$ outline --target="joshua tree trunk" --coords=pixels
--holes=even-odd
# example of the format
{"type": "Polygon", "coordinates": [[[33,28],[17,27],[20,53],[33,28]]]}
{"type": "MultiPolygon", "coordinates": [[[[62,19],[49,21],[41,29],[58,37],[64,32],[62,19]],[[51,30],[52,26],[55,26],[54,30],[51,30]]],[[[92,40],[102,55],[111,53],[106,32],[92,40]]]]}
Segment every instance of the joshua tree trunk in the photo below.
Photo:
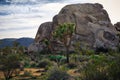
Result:
{"type": "Polygon", "coordinates": [[[67,63],[69,63],[69,48],[70,47],[66,46],[66,53],[67,63]]]}

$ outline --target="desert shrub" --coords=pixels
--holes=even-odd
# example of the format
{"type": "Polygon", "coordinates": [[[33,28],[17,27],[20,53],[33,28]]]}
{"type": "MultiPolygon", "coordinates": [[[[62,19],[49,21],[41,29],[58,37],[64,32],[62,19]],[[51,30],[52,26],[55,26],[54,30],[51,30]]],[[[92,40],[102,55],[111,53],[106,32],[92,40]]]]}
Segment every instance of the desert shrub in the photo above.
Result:
{"type": "Polygon", "coordinates": [[[118,63],[114,62],[113,61],[109,68],[109,80],[120,80],[120,63],[118,66],[118,63]]]}
{"type": "Polygon", "coordinates": [[[58,66],[59,66],[66,63],[66,57],[65,56],[57,55],[53,55],[49,56],[49,59],[56,62],[58,66]]]}
{"type": "Polygon", "coordinates": [[[78,55],[75,53],[73,54],[71,54],[70,57],[70,62],[78,62],[78,57],[77,59],[78,55]]]}
{"type": "Polygon", "coordinates": [[[89,56],[87,55],[75,55],[77,56],[72,56],[71,58],[72,62],[71,60],[72,63],[74,60],[75,64],[77,62],[81,62],[88,61],[89,60],[89,56]]]}
{"type": "Polygon", "coordinates": [[[102,54],[96,55],[92,55],[89,57],[90,59],[87,63],[82,65],[82,69],[81,67],[80,70],[79,70],[82,75],[81,78],[82,76],[82,80],[120,80],[120,75],[119,77],[120,73],[120,54],[118,53],[119,54],[114,53],[114,54],[111,55],[113,56],[109,55],[102,54]]]}
{"type": "Polygon", "coordinates": [[[89,57],[91,58],[89,62],[84,66],[82,74],[83,74],[82,79],[85,80],[109,80],[108,77],[107,71],[108,59],[107,57],[103,55],[99,56],[100,55],[95,56],[97,55],[93,55],[89,57]]]}
{"type": "Polygon", "coordinates": [[[32,66],[30,64],[31,60],[29,56],[24,55],[24,56],[21,60],[22,63],[24,68],[30,68],[32,66]]]}
{"type": "Polygon", "coordinates": [[[5,55],[0,55],[0,71],[2,71],[6,80],[10,80],[8,79],[12,78],[12,76],[15,72],[17,68],[18,69],[19,68],[20,60],[18,55],[16,54],[12,54],[14,53],[10,54],[3,56],[5,55]]]}
{"type": "Polygon", "coordinates": [[[86,55],[91,55],[95,54],[95,51],[93,50],[88,49],[87,51],[86,49],[86,55]]]}
{"type": "Polygon", "coordinates": [[[82,80],[80,76],[75,76],[77,77],[74,77],[75,80],[82,80]]]}
{"type": "Polygon", "coordinates": [[[30,62],[30,67],[34,68],[37,67],[37,63],[33,61],[30,62]]]}
{"type": "Polygon", "coordinates": [[[24,74],[20,76],[25,77],[31,77],[32,75],[33,74],[29,71],[24,71],[24,74]]]}
{"type": "Polygon", "coordinates": [[[103,67],[100,68],[103,70],[99,70],[101,69],[96,66],[97,65],[89,64],[88,64],[88,66],[87,64],[85,68],[84,66],[83,76],[83,80],[108,80],[107,77],[106,72],[103,67]]]}
{"type": "Polygon", "coordinates": [[[54,61],[64,59],[65,58],[66,60],[66,57],[65,56],[57,55],[53,55],[49,56],[49,59],[54,61]]]}
{"type": "Polygon", "coordinates": [[[52,66],[52,62],[51,61],[47,59],[45,59],[41,60],[38,64],[37,67],[42,68],[46,68],[46,69],[51,66],[52,66]]]}
{"type": "Polygon", "coordinates": [[[47,76],[45,74],[44,76],[40,76],[38,80],[47,80],[47,76]]]}
{"type": "Polygon", "coordinates": [[[30,62],[26,61],[24,63],[24,67],[26,68],[30,68],[31,67],[30,62]]]}
{"type": "Polygon", "coordinates": [[[48,76],[47,80],[70,80],[70,76],[71,77],[68,73],[67,75],[67,72],[61,70],[61,69],[57,67],[53,67],[50,71],[49,69],[48,76]]]}
{"type": "Polygon", "coordinates": [[[115,53],[114,58],[109,65],[108,71],[109,79],[110,80],[120,80],[120,54],[116,54],[115,53]]]}
{"type": "Polygon", "coordinates": [[[62,64],[59,68],[63,71],[68,71],[69,70],[68,66],[67,68],[65,63],[63,66],[62,64]]]}
{"type": "Polygon", "coordinates": [[[66,64],[66,67],[70,69],[76,68],[77,66],[77,64],[73,62],[69,62],[71,63],[66,64]]]}
{"type": "Polygon", "coordinates": [[[89,57],[85,55],[81,55],[79,56],[78,57],[78,61],[83,62],[84,61],[88,61],[89,59],[89,57]]]}
{"type": "Polygon", "coordinates": [[[62,58],[60,61],[60,65],[62,65],[66,63],[66,57],[62,58]]]}

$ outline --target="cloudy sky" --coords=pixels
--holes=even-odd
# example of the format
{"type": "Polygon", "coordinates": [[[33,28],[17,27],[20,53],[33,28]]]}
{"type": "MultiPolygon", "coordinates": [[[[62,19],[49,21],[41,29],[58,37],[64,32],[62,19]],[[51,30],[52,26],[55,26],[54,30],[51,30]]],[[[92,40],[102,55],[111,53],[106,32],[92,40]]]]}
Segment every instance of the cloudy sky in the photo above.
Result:
{"type": "Polygon", "coordinates": [[[119,21],[120,21],[120,0],[0,0],[0,39],[5,38],[15,38],[26,37],[30,37],[34,38],[37,32],[37,30],[40,24],[44,22],[51,21],[52,21],[53,16],[57,14],[61,9],[63,7],[68,4],[83,3],[99,3],[103,4],[104,7],[107,11],[113,24],[119,21]]]}

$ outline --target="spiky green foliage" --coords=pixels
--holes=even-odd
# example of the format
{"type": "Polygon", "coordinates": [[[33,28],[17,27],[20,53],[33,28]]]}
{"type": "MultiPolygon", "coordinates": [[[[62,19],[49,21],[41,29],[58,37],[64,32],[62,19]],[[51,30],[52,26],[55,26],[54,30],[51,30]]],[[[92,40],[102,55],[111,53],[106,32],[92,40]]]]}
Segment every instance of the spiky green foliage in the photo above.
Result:
{"type": "Polygon", "coordinates": [[[53,37],[57,39],[63,43],[66,48],[66,51],[67,61],[69,64],[69,48],[71,44],[71,39],[73,34],[75,30],[75,24],[71,23],[63,23],[65,24],[60,24],[57,29],[53,32],[53,37]]]}
{"type": "Polygon", "coordinates": [[[53,35],[54,37],[59,39],[60,41],[64,42],[66,39],[67,38],[71,37],[74,32],[75,26],[73,23],[63,23],[65,24],[60,24],[56,30],[54,31],[53,35]]]}

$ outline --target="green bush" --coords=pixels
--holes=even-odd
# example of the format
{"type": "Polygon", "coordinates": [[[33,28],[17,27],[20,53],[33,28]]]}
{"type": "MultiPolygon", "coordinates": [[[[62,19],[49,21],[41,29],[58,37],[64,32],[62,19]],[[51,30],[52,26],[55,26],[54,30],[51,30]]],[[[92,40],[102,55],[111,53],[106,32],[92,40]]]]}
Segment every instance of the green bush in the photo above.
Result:
{"type": "Polygon", "coordinates": [[[43,75],[41,76],[36,80],[47,80],[48,76],[47,75],[43,75]]]}
{"type": "Polygon", "coordinates": [[[24,71],[24,74],[20,76],[25,77],[32,77],[32,75],[30,71],[24,71]]]}
{"type": "Polygon", "coordinates": [[[63,71],[60,69],[56,67],[53,67],[50,71],[49,69],[48,76],[47,80],[70,80],[71,76],[64,71],[63,71]]]}
{"type": "Polygon", "coordinates": [[[72,62],[78,63],[81,62],[88,61],[89,60],[89,56],[87,55],[77,55],[73,56],[72,54],[71,61],[72,62]]]}
{"type": "Polygon", "coordinates": [[[83,76],[82,77],[83,80],[109,80],[108,77],[107,70],[108,62],[108,58],[106,56],[102,55],[93,55],[89,57],[91,58],[90,59],[86,65],[85,63],[85,65],[82,72],[83,76]]]}
{"type": "Polygon", "coordinates": [[[83,80],[120,80],[120,75],[119,77],[120,73],[120,54],[114,54],[116,53],[112,54],[112,56],[110,55],[106,55],[102,54],[98,55],[92,55],[90,56],[90,60],[88,61],[86,65],[85,64],[81,71],[82,77],[83,80]]]}
{"type": "Polygon", "coordinates": [[[104,67],[100,67],[99,65],[94,65],[90,63],[91,64],[87,64],[86,67],[85,66],[82,74],[83,74],[83,80],[108,80],[107,74],[106,73],[106,69],[105,71],[104,67]]]}
{"type": "Polygon", "coordinates": [[[95,54],[95,51],[93,50],[86,50],[86,55],[91,55],[95,54]]]}
{"type": "Polygon", "coordinates": [[[67,59],[66,58],[65,56],[57,55],[52,55],[48,57],[50,58],[49,59],[54,61],[63,59],[67,59]]]}
{"type": "Polygon", "coordinates": [[[33,61],[30,62],[30,67],[34,68],[37,67],[37,63],[33,61]]]}
{"type": "Polygon", "coordinates": [[[0,71],[2,71],[6,80],[10,80],[8,79],[12,78],[12,76],[16,70],[17,69],[20,67],[20,62],[19,55],[11,53],[12,54],[4,55],[0,55],[0,71]]]}
{"type": "Polygon", "coordinates": [[[42,68],[46,68],[46,69],[51,66],[52,66],[52,62],[47,59],[45,59],[41,60],[38,64],[37,67],[42,68]]]}
{"type": "Polygon", "coordinates": [[[22,60],[21,61],[25,69],[26,68],[30,68],[32,66],[30,64],[31,60],[28,56],[24,56],[22,60]]]}
{"type": "Polygon", "coordinates": [[[68,71],[69,70],[68,66],[67,68],[65,63],[63,66],[62,64],[59,68],[63,71],[68,71]]]}
{"type": "Polygon", "coordinates": [[[66,57],[65,56],[57,55],[53,55],[49,56],[49,59],[56,62],[58,66],[59,66],[66,63],[66,57]]]}
{"type": "Polygon", "coordinates": [[[109,65],[108,70],[109,80],[120,80],[120,54],[116,54],[115,53],[114,58],[109,65]]]}
{"type": "Polygon", "coordinates": [[[26,68],[30,68],[31,67],[29,62],[27,61],[24,62],[24,67],[26,68]]]}
{"type": "Polygon", "coordinates": [[[77,67],[77,64],[73,62],[69,63],[68,63],[66,67],[70,69],[73,69],[77,67]]]}
{"type": "Polygon", "coordinates": [[[82,62],[90,60],[89,59],[89,57],[85,55],[84,56],[82,55],[77,57],[78,59],[78,61],[82,62]]]}

